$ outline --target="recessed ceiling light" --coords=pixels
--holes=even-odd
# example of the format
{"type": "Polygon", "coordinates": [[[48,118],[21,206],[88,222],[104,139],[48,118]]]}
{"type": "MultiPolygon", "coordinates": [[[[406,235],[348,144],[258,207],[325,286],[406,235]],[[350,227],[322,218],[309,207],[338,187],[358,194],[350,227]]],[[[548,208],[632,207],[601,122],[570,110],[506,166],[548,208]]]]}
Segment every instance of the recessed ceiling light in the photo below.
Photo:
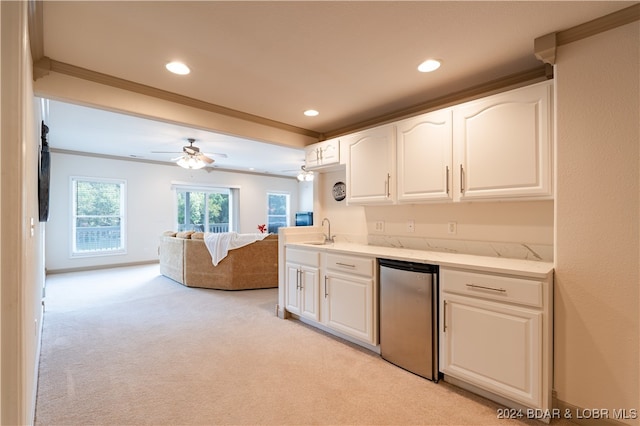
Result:
{"type": "Polygon", "coordinates": [[[427,60],[423,62],[418,66],[418,70],[421,72],[430,72],[434,71],[440,67],[441,65],[441,61],[434,59],[427,59],[427,60]]]}
{"type": "Polygon", "coordinates": [[[182,75],[186,75],[190,73],[190,70],[188,66],[183,63],[175,61],[166,64],[166,69],[175,74],[182,75]]]}
{"type": "Polygon", "coordinates": [[[304,115],[306,116],[313,117],[319,115],[319,112],[315,110],[312,109],[304,111],[304,115]]]}

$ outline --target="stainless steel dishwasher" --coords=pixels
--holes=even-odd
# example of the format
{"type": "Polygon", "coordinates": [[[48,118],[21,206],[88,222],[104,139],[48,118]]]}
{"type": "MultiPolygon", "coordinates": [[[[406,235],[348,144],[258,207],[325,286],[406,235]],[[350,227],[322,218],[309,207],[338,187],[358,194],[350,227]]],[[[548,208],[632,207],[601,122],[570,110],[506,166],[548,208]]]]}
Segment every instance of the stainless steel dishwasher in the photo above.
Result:
{"type": "Polygon", "coordinates": [[[380,299],[380,348],[382,358],[400,367],[423,377],[438,382],[438,331],[437,324],[438,266],[434,265],[385,259],[378,259],[379,265],[380,299]]]}

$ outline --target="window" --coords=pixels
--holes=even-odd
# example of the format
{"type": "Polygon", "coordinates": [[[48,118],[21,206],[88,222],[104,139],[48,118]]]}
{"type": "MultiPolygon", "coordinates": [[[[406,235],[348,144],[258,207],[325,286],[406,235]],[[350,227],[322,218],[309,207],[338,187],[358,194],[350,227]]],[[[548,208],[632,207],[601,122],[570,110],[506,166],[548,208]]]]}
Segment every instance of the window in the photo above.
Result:
{"type": "Polygon", "coordinates": [[[73,216],[72,225],[72,256],[102,255],[109,254],[122,254],[126,252],[125,239],[125,195],[126,181],[120,180],[93,178],[71,177],[72,189],[72,212],[73,216]]]}
{"type": "Polygon", "coordinates": [[[289,210],[290,195],[286,193],[267,193],[268,202],[267,227],[269,233],[277,233],[279,227],[288,226],[289,222],[289,210]]]}
{"type": "Polygon", "coordinates": [[[217,233],[235,231],[237,222],[234,218],[237,210],[234,206],[236,189],[228,188],[212,188],[175,187],[177,194],[177,227],[178,231],[195,231],[217,233]]]}

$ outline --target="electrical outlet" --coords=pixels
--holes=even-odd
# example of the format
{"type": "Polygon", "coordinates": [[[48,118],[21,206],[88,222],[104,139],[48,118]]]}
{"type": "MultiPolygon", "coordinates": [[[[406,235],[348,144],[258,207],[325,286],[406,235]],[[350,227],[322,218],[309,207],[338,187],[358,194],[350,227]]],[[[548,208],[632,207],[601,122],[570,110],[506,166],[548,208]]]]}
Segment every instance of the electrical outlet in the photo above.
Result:
{"type": "Polygon", "coordinates": [[[375,224],[375,231],[380,232],[384,232],[384,221],[376,221],[375,224]]]}
{"type": "Polygon", "coordinates": [[[455,222],[448,222],[448,233],[451,234],[456,234],[457,232],[457,223],[455,222]]]}
{"type": "Polygon", "coordinates": [[[411,233],[415,231],[415,224],[414,220],[408,220],[406,224],[406,230],[411,233]]]}

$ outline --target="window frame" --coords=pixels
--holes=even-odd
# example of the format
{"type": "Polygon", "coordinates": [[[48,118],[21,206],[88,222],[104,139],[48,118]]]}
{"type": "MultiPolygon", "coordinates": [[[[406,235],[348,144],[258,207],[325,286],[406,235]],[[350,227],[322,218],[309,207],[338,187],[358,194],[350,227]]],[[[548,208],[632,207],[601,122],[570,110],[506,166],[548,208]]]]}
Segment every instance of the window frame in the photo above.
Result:
{"type": "Polygon", "coordinates": [[[273,216],[283,216],[281,215],[270,215],[270,196],[286,196],[286,205],[285,209],[286,211],[285,218],[285,222],[284,226],[286,227],[290,226],[291,222],[291,193],[287,191],[266,191],[266,222],[267,230],[269,230],[270,226],[269,218],[273,216]]]}
{"type": "MultiPolygon", "coordinates": [[[[179,193],[190,192],[198,192],[205,193],[205,198],[209,194],[228,194],[229,198],[229,215],[228,232],[237,232],[239,224],[238,218],[239,216],[239,187],[235,186],[219,185],[197,185],[186,183],[173,182],[171,188],[174,192],[174,206],[173,211],[174,219],[173,221],[175,229],[178,230],[180,226],[178,222],[178,205],[179,207],[178,199],[179,193]]],[[[206,228],[204,232],[208,232],[208,203],[205,201],[205,223],[202,225],[206,228]]]]}
{"type": "Polygon", "coordinates": [[[70,253],[70,258],[77,258],[98,257],[118,255],[123,255],[127,254],[127,183],[126,179],[80,176],[70,176],[70,193],[71,199],[70,205],[71,211],[70,218],[71,222],[70,243],[69,247],[70,253]],[[78,216],[77,191],[77,182],[85,182],[115,184],[120,186],[120,204],[119,208],[120,228],[120,247],[116,249],[106,249],[86,251],[78,251],[77,246],[77,220],[78,216]]]}

